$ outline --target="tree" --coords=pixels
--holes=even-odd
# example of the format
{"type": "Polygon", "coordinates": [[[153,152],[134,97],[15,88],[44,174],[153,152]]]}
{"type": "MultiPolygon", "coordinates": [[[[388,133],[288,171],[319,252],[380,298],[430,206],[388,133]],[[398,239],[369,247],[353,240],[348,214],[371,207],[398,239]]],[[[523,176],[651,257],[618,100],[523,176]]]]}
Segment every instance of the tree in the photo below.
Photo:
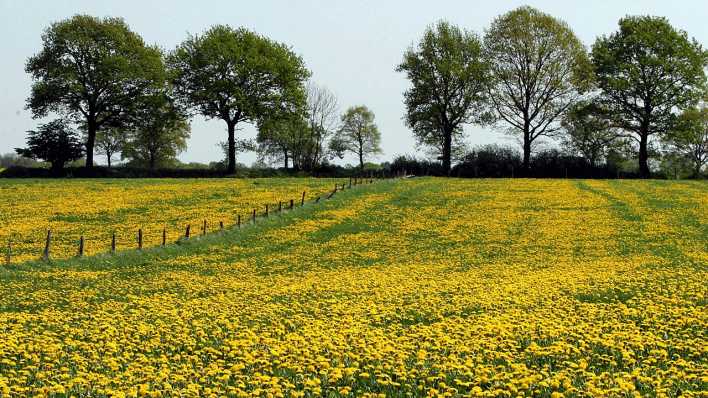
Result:
{"type": "Polygon", "coordinates": [[[84,154],[83,146],[77,133],[71,129],[65,120],[57,119],[48,123],[39,126],[37,130],[28,131],[27,144],[28,148],[16,148],[16,154],[33,159],[40,159],[51,163],[51,170],[56,175],[60,175],[63,168],[66,163],[79,159],[84,154]]]}
{"type": "Polygon", "coordinates": [[[689,161],[692,166],[693,174],[696,178],[700,177],[701,171],[708,162],[708,107],[704,106],[700,108],[689,108],[680,115],[673,129],[665,134],[664,139],[669,152],[689,161]]]}
{"type": "Polygon", "coordinates": [[[309,82],[306,89],[307,93],[306,103],[307,127],[308,135],[300,137],[298,144],[303,150],[302,155],[301,164],[305,170],[311,170],[320,165],[327,155],[325,148],[325,143],[328,137],[332,135],[336,129],[338,108],[337,100],[334,94],[326,88],[309,82]]]}
{"type": "Polygon", "coordinates": [[[122,154],[122,159],[130,159],[132,163],[154,169],[159,166],[164,167],[174,164],[178,154],[187,148],[187,140],[190,136],[190,126],[186,117],[172,100],[165,93],[146,98],[141,106],[143,110],[138,123],[128,134],[122,154]]]}
{"type": "Polygon", "coordinates": [[[562,120],[561,126],[565,132],[563,139],[563,144],[572,155],[579,153],[589,162],[591,166],[596,166],[599,161],[605,157],[612,144],[618,139],[617,134],[608,121],[603,117],[603,113],[596,103],[587,101],[581,101],[570,108],[562,120]]]}
{"type": "Polygon", "coordinates": [[[676,120],[675,109],[684,109],[696,103],[704,92],[706,80],[705,72],[708,56],[696,40],[689,40],[686,33],[673,28],[665,18],[646,16],[631,16],[619,20],[619,31],[597,39],[592,48],[592,61],[600,91],[600,101],[609,110],[607,114],[614,125],[620,128],[639,145],[639,160],[640,174],[645,178],[650,176],[648,143],[651,136],[671,130],[676,120]]]}
{"type": "Polygon", "coordinates": [[[341,125],[331,142],[333,151],[342,157],[344,152],[352,152],[358,156],[361,171],[364,171],[364,157],[382,152],[380,146],[381,136],[374,120],[374,113],[365,106],[360,104],[360,106],[350,107],[341,117],[341,125]]]}
{"type": "MultiPolygon", "coordinates": [[[[301,168],[303,151],[305,149],[303,144],[308,136],[308,123],[301,113],[289,115],[272,117],[263,120],[259,123],[256,141],[258,146],[257,150],[262,161],[283,162],[284,167],[287,171],[292,161],[292,167],[297,170],[301,168]]],[[[305,146],[312,147],[308,142],[305,146]]]]}
{"type": "Polygon", "coordinates": [[[242,28],[235,29],[221,24],[208,29],[204,34],[190,37],[179,46],[169,57],[168,62],[174,73],[174,84],[179,98],[188,106],[205,117],[224,120],[228,130],[228,173],[235,173],[236,151],[235,131],[239,122],[254,123],[269,114],[299,107],[304,101],[304,81],[310,76],[302,60],[286,46],[242,28]]]}
{"type": "Polygon", "coordinates": [[[449,173],[451,166],[451,156],[453,144],[462,137],[462,124],[481,121],[486,72],[486,65],[483,59],[480,39],[474,33],[465,31],[445,21],[440,21],[435,25],[427,28],[417,46],[410,48],[405,52],[403,62],[395,69],[406,74],[412,85],[404,94],[404,100],[406,107],[406,123],[412,130],[419,144],[441,143],[433,146],[441,148],[441,158],[444,170],[449,173]]]}
{"type": "Polygon", "coordinates": [[[125,22],[118,18],[101,19],[85,15],[77,15],[69,19],[54,23],[42,35],[43,47],[39,53],[29,58],[25,68],[34,81],[31,94],[27,102],[27,108],[31,110],[35,118],[45,117],[50,111],[86,125],[86,168],[92,167],[95,141],[97,132],[107,126],[116,127],[124,125],[126,116],[133,112],[136,98],[140,97],[156,85],[160,85],[166,77],[160,49],[146,46],[139,35],[131,31],[125,22]]]}
{"type": "Polygon", "coordinates": [[[106,128],[97,132],[96,137],[95,145],[97,152],[106,156],[107,160],[107,164],[110,169],[113,156],[121,152],[123,149],[125,142],[126,134],[124,130],[119,128],[106,128]]]}
{"type": "Polygon", "coordinates": [[[489,84],[487,90],[489,101],[496,114],[498,120],[508,125],[510,133],[521,136],[523,151],[523,168],[529,169],[533,142],[541,137],[550,137],[560,130],[559,121],[568,108],[580,99],[583,91],[589,88],[592,74],[585,48],[566,23],[531,7],[525,6],[511,11],[495,19],[484,37],[484,50],[491,67],[489,84]]]}

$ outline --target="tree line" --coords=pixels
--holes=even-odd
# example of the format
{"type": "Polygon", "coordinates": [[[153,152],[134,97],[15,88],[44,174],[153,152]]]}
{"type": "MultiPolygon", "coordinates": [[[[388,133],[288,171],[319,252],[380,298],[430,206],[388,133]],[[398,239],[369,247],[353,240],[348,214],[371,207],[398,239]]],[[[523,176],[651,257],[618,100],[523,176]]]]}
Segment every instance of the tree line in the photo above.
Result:
{"type": "Polygon", "coordinates": [[[363,169],[365,158],[380,152],[380,136],[372,111],[363,105],[350,107],[339,117],[336,97],[328,90],[309,81],[310,73],[301,58],[285,45],[243,28],[216,25],[199,35],[192,35],[170,52],[149,45],[120,18],[98,18],[86,15],[77,15],[69,19],[54,23],[42,34],[42,50],[27,60],[26,69],[34,81],[26,106],[37,119],[56,113],[61,117],[28,132],[27,147],[16,150],[19,155],[46,160],[59,173],[66,163],[85,155],[85,168],[94,167],[94,152],[105,154],[110,168],[111,160],[118,153],[135,164],[153,169],[175,159],[178,153],[184,150],[190,134],[189,119],[196,114],[226,123],[227,138],[223,145],[226,156],[226,173],[235,173],[237,149],[256,149],[263,160],[283,162],[285,169],[312,170],[328,159],[350,152],[356,154],[363,169]],[[254,142],[236,137],[237,128],[245,122],[257,126],[258,134],[254,142]]]}
{"type": "Polygon", "coordinates": [[[568,152],[585,158],[591,166],[603,161],[609,153],[621,149],[636,151],[640,177],[650,177],[650,154],[657,151],[650,146],[658,142],[667,154],[688,161],[697,177],[708,161],[708,112],[706,108],[706,70],[708,54],[697,41],[671,26],[665,18],[648,16],[630,16],[620,19],[618,32],[597,38],[589,52],[566,23],[534,8],[524,6],[497,17],[482,36],[444,21],[427,28],[418,44],[409,48],[397,70],[406,74],[412,86],[403,95],[407,112],[405,118],[419,145],[431,149],[441,162],[444,172],[450,173],[452,161],[465,157],[463,126],[469,124],[493,126],[517,138],[521,144],[523,156],[520,172],[530,172],[533,149],[545,138],[558,139],[568,152]],[[661,140],[651,141],[657,135],[661,140]]]}
{"type": "MultiPolygon", "coordinates": [[[[533,153],[545,142],[558,142],[567,154],[583,159],[591,168],[609,160],[611,154],[626,153],[636,157],[640,177],[650,177],[650,162],[661,159],[687,164],[698,177],[708,164],[708,122],[706,72],[708,52],[685,32],[674,28],[664,17],[630,16],[620,19],[617,31],[597,38],[588,51],[566,22],[526,5],[495,18],[482,36],[444,21],[428,26],[419,42],[408,48],[396,70],[406,75],[411,85],[404,93],[405,121],[419,145],[440,162],[443,173],[449,175],[453,165],[475,156],[465,145],[464,125],[490,126],[518,139],[522,155],[518,175],[531,175],[533,153]]],[[[148,45],[120,19],[80,15],[52,24],[42,34],[42,50],[27,61],[26,70],[34,79],[27,107],[37,119],[56,113],[62,117],[28,132],[27,147],[16,149],[20,155],[47,160],[58,170],[69,161],[85,155],[85,167],[92,168],[94,152],[105,154],[109,162],[118,153],[133,164],[153,168],[166,165],[186,148],[190,118],[197,115],[225,122],[226,140],[222,143],[226,173],[235,173],[237,151],[256,150],[261,161],[282,164],[285,169],[310,171],[347,152],[357,155],[362,170],[367,157],[380,153],[381,136],[372,111],[363,105],[350,107],[340,115],[335,94],[311,81],[303,59],[285,45],[246,29],[219,25],[189,37],[170,52],[148,45]],[[236,136],[242,124],[255,125],[258,131],[255,141],[236,136]]]]}

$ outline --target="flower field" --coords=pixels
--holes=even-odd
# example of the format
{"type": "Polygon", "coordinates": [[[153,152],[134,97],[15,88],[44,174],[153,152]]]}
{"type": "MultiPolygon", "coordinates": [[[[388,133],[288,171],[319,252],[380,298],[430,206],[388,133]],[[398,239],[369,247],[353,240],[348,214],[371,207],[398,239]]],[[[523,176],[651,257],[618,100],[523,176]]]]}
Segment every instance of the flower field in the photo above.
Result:
{"type": "Polygon", "coordinates": [[[35,180],[0,180],[0,246],[5,253],[7,242],[11,240],[14,261],[33,260],[41,257],[48,228],[52,230],[54,244],[51,249],[52,258],[65,258],[77,255],[79,237],[85,236],[85,253],[92,254],[110,251],[112,232],[116,231],[117,249],[136,247],[138,229],[143,229],[145,246],[154,246],[162,243],[162,229],[166,229],[168,240],[173,241],[185,233],[186,225],[190,223],[193,234],[199,234],[205,219],[208,230],[217,227],[220,221],[229,226],[237,222],[237,215],[247,218],[255,207],[262,214],[266,203],[276,207],[278,202],[293,199],[299,203],[303,191],[307,191],[308,199],[332,189],[337,179],[204,179],[124,180],[61,180],[57,181],[35,180]]]}
{"type": "MultiPolygon", "coordinates": [[[[163,250],[53,262],[13,265],[0,269],[0,397],[129,397],[474,396],[485,397],[708,396],[708,184],[701,182],[544,180],[464,180],[424,178],[381,182],[345,191],[316,206],[308,206],[241,231],[230,231],[163,250]]],[[[144,202],[142,218],[162,213],[183,223],[191,217],[154,198],[148,186],[131,191],[144,202]]],[[[263,182],[273,192],[276,188],[302,190],[289,181],[263,182]]],[[[213,199],[214,214],[238,206],[213,199]]],[[[173,188],[188,203],[188,192],[213,192],[213,187],[202,190],[173,188]]],[[[103,190],[92,191],[91,183],[80,189],[100,197],[103,190]]]]}

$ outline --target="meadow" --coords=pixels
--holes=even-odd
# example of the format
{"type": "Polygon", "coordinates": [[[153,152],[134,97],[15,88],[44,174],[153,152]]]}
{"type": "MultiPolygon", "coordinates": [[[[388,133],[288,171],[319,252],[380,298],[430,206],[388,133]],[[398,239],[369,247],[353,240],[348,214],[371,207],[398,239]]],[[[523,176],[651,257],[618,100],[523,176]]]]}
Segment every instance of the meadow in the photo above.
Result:
{"type": "Polygon", "coordinates": [[[339,193],[329,200],[274,217],[239,231],[231,229],[177,245],[96,257],[15,264],[0,269],[0,397],[129,397],[476,396],[480,397],[705,396],[708,389],[708,183],[695,181],[477,180],[419,178],[378,182],[339,193]]]}
{"type": "Polygon", "coordinates": [[[185,234],[187,224],[193,234],[200,234],[206,219],[208,231],[218,228],[220,221],[229,227],[236,223],[239,215],[246,221],[255,208],[260,216],[267,203],[272,209],[278,206],[279,201],[287,202],[291,199],[299,203],[304,190],[308,200],[332,190],[335,183],[345,180],[326,179],[282,178],[278,179],[184,179],[26,180],[0,180],[0,245],[4,253],[9,240],[14,262],[41,258],[48,229],[53,233],[51,252],[53,258],[67,258],[77,255],[80,237],[85,236],[85,254],[104,253],[110,251],[112,236],[115,231],[118,250],[136,248],[138,230],[142,228],[145,247],[160,245],[162,241],[162,230],[166,228],[167,238],[172,243],[185,234]]]}

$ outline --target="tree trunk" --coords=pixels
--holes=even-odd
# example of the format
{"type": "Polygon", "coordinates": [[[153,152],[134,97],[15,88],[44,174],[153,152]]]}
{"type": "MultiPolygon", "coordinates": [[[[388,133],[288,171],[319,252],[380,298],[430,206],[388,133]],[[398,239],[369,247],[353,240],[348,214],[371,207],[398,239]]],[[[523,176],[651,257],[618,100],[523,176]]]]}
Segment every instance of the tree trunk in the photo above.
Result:
{"type": "Polygon", "coordinates": [[[89,169],[93,167],[94,163],[93,157],[94,153],[94,148],[96,136],[97,128],[96,122],[94,118],[89,117],[87,121],[87,132],[86,151],[86,155],[85,168],[89,169]]]}
{"type": "Polygon", "coordinates": [[[106,151],[107,161],[107,165],[110,170],[111,167],[111,162],[112,152],[108,151],[106,151]]]}
{"type": "Polygon", "coordinates": [[[360,167],[360,169],[363,173],[364,168],[363,153],[363,152],[364,151],[360,150],[358,156],[359,154],[360,167]]]}
{"type": "Polygon", "coordinates": [[[235,150],[235,123],[231,122],[227,122],[228,128],[228,159],[227,174],[235,174],[235,165],[236,161],[235,150]]]}
{"type": "Polygon", "coordinates": [[[444,172],[448,176],[450,175],[451,167],[451,149],[452,133],[452,129],[445,129],[444,132],[443,150],[442,157],[442,164],[444,172]]]}
{"type": "Polygon", "coordinates": [[[155,168],[155,154],[151,151],[149,154],[149,166],[150,170],[154,170],[155,168]]]}
{"type": "Polygon", "coordinates": [[[650,170],[648,164],[648,133],[642,131],[640,134],[639,159],[640,178],[650,178],[650,170]]]}
{"type": "Polygon", "coordinates": [[[285,150],[284,153],[284,167],[287,172],[289,165],[289,159],[287,150],[285,150]]]}
{"type": "Polygon", "coordinates": [[[526,174],[530,171],[530,165],[531,145],[531,141],[529,138],[528,134],[524,133],[523,155],[523,169],[526,174]]]}

